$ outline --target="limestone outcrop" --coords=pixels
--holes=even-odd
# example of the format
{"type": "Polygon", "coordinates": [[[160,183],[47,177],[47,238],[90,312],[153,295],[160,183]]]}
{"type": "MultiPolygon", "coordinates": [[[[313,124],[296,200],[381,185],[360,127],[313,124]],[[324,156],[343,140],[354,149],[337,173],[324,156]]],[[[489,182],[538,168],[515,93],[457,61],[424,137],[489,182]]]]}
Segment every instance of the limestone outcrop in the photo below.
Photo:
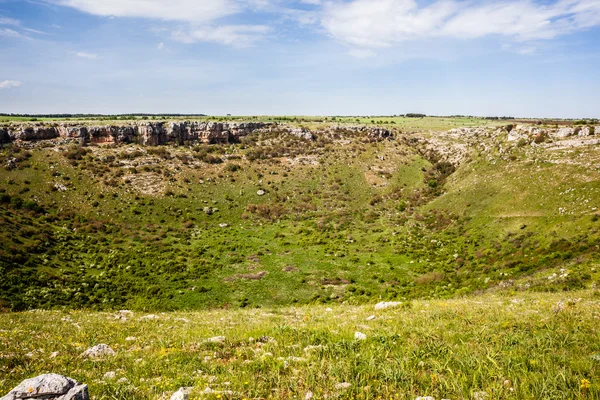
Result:
{"type": "Polygon", "coordinates": [[[137,143],[145,145],[160,145],[170,143],[182,144],[188,142],[217,143],[225,143],[234,142],[247,135],[258,130],[269,130],[273,124],[256,122],[239,123],[203,122],[176,121],[166,122],[150,122],[130,123],[122,125],[88,126],[66,123],[56,124],[51,126],[41,123],[30,124],[10,125],[6,127],[0,127],[0,143],[9,143],[13,141],[34,141],[60,138],[65,139],[75,139],[85,143],[137,143]]]}
{"type": "Polygon", "coordinates": [[[89,400],[88,388],[86,384],[81,384],[70,378],[56,374],[44,374],[34,378],[26,379],[13,389],[6,395],[0,399],[1,400],[33,399],[48,400],[89,400]]]}
{"type": "Polygon", "coordinates": [[[319,135],[335,135],[339,133],[351,133],[362,134],[368,137],[379,139],[393,138],[395,134],[392,130],[375,126],[338,125],[321,128],[317,131],[313,131],[307,128],[275,123],[259,122],[223,122],[201,121],[162,121],[158,122],[149,122],[127,123],[120,125],[89,126],[67,122],[53,125],[49,125],[42,123],[30,123],[0,127],[0,144],[15,141],[33,141],[53,139],[75,140],[85,143],[105,144],[110,143],[134,143],[153,146],[172,143],[181,145],[195,142],[212,144],[237,142],[242,138],[255,132],[276,132],[292,135],[305,140],[313,140],[319,135]]]}

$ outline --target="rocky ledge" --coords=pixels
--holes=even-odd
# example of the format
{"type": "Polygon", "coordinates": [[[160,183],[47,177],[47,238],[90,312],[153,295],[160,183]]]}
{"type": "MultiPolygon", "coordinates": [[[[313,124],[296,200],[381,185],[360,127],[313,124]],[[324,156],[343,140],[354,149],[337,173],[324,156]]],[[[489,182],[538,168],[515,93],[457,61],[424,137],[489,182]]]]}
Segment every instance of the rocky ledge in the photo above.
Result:
{"type": "Polygon", "coordinates": [[[77,140],[83,143],[134,143],[153,146],[171,143],[180,144],[193,142],[208,143],[227,143],[236,142],[241,138],[255,132],[272,132],[276,131],[308,140],[313,140],[317,134],[335,134],[341,131],[364,134],[368,136],[380,139],[394,137],[393,132],[384,128],[360,126],[337,126],[327,127],[315,132],[305,128],[276,123],[250,122],[231,123],[223,122],[206,122],[172,121],[170,122],[149,122],[131,123],[120,125],[88,126],[70,123],[60,123],[54,124],[34,123],[4,126],[0,126],[0,144],[16,141],[32,141],[58,139],[68,139],[77,140]]]}

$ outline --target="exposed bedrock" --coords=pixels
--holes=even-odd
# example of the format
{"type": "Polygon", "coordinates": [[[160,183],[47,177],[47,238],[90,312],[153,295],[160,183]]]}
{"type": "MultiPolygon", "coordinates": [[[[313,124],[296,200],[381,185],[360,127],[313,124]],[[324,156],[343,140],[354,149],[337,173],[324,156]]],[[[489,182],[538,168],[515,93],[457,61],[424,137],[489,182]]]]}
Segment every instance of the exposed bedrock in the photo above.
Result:
{"type": "Polygon", "coordinates": [[[318,134],[333,135],[343,132],[357,133],[379,139],[394,138],[394,132],[385,128],[360,126],[339,126],[325,127],[314,132],[307,128],[297,127],[284,124],[256,122],[243,122],[239,123],[174,121],[168,122],[150,122],[132,123],[121,125],[87,126],[70,123],[63,123],[51,125],[40,123],[30,124],[10,125],[0,128],[0,143],[9,143],[13,141],[32,141],[54,139],[60,138],[78,140],[83,143],[136,143],[153,146],[171,143],[180,144],[193,142],[210,143],[228,143],[235,142],[254,132],[265,132],[274,131],[295,136],[307,140],[314,140],[318,134]]]}

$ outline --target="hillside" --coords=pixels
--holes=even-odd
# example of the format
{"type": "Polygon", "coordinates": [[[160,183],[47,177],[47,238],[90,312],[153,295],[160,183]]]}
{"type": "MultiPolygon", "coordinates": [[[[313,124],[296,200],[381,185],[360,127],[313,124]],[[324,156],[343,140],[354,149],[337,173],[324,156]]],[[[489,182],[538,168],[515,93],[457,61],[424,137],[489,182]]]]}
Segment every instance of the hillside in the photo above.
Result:
{"type": "Polygon", "coordinates": [[[489,291],[559,291],[589,288],[598,281],[598,207],[600,199],[598,128],[592,126],[562,127],[551,125],[500,125],[452,129],[457,121],[428,121],[445,129],[404,129],[390,124],[365,126],[328,121],[302,126],[278,122],[239,121],[232,123],[208,123],[140,122],[106,126],[77,122],[6,126],[0,158],[2,190],[0,266],[0,307],[10,310],[37,308],[75,308],[157,310],[285,306],[295,304],[328,303],[361,304],[382,299],[398,300],[446,298],[489,291]]]}

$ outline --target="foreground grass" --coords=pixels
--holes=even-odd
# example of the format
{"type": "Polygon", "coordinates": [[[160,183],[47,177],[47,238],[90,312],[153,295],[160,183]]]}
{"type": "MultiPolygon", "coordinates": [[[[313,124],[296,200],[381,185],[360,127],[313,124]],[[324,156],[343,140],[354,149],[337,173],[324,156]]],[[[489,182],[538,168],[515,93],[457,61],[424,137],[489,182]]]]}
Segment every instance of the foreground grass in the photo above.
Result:
{"type": "Polygon", "coordinates": [[[394,398],[413,399],[417,396],[454,399],[600,399],[600,343],[597,329],[600,316],[600,296],[590,290],[556,294],[508,293],[445,301],[414,301],[397,308],[377,311],[371,306],[325,306],[293,308],[161,313],[154,319],[143,318],[145,314],[122,314],[79,311],[60,312],[36,311],[0,315],[0,393],[7,392],[24,378],[47,372],[62,373],[89,384],[94,399],[139,399],[166,398],[181,386],[193,387],[192,398],[304,398],[310,390],[316,398],[394,398]],[[93,361],[79,357],[87,347],[106,342],[117,352],[115,356],[93,361]],[[208,337],[225,336],[224,343],[209,342],[208,337]],[[355,332],[365,333],[366,340],[355,339],[355,332]],[[110,371],[116,372],[114,378],[103,377],[110,371]]]}

